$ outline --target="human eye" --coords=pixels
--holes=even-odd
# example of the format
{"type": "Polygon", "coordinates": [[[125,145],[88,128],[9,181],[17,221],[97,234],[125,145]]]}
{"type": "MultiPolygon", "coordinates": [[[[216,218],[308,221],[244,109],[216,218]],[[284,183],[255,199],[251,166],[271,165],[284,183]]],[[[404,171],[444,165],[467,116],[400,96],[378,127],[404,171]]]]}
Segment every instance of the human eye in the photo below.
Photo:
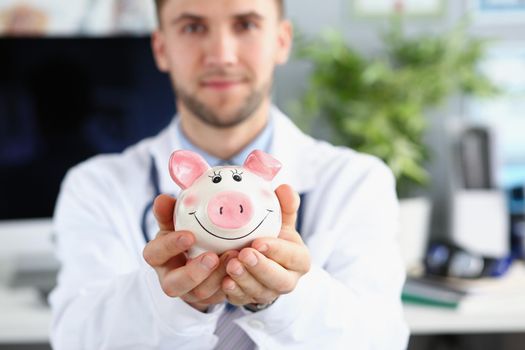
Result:
{"type": "Polygon", "coordinates": [[[257,24],[253,21],[252,20],[244,19],[245,20],[240,20],[235,23],[235,30],[238,32],[246,32],[251,31],[258,28],[257,24]]]}
{"type": "Polygon", "coordinates": [[[204,33],[206,29],[204,25],[201,23],[196,22],[192,22],[192,23],[185,24],[182,28],[182,32],[185,34],[200,34],[204,33]]]}

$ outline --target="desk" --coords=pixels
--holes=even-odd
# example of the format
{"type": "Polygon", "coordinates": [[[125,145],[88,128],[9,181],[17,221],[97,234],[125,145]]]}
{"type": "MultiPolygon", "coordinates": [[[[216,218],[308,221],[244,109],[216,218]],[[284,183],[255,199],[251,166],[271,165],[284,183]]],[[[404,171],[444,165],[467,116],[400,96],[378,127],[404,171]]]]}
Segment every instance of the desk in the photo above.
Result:
{"type": "Polygon", "coordinates": [[[412,304],[404,305],[405,317],[413,334],[418,335],[471,333],[502,333],[525,332],[525,263],[514,263],[504,277],[478,285],[476,294],[466,297],[464,302],[460,302],[458,309],[450,309],[438,307],[422,306],[412,304]]]}
{"type": "MultiPolygon", "coordinates": [[[[458,313],[457,311],[432,307],[425,307],[410,305],[405,305],[404,309],[406,319],[410,327],[411,334],[416,335],[469,333],[500,333],[525,332],[525,314],[523,310],[495,313],[458,313]]],[[[14,291],[0,288],[0,343],[45,343],[49,341],[48,334],[51,318],[50,310],[40,302],[38,294],[32,290],[24,289],[14,291]]]]}
{"type": "MultiPolygon", "coordinates": [[[[448,334],[457,333],[500,333],[525,332],[525,308],[511,308],[497,312],[460,312],[452,310],[433,307],[405,305],[404,310],[412,335],[448,334]]],[[[42,304],[37,293],[30,289],[22,289],[14,290],[0,287],[0,343],[45,343],[49,341],[48,334],[51,318],[50,308],[42,304]]]]}
{"type": "Polygon", "coordinates": [[[48,336],[51,318],[51,313],[48,307],[42,303],[36,290],[28,289],[8,289],[2,286],[0,289],[0,344],[37,343],[46,343],[50,340],[48,336]]]}
{"type": "MultiPolygon", "coordinates": [[[[484,305],[480,308],[472,307],[456,310],[425,306],[404,305],[404,313],[412,334],[419,335],[473,333],[502,333],[525,332],[525,287],[517,298],[513,295],[511,302],[507,300],[500,300],[491,306],[484,305]]],[[[0,284],[0,344],[15,343],[45,343],[49,341],[49,332],[51,317],[51,313],[48,307],[43,304],[37,291],[29,288],[21,288],[13,289],[0,284]]],[[[498,284],[504,286],[511,284],[515,286],[525,282],[525,266],[521,264],[514,267],[508,279],[499,281],[498,284]]]]}
{"type": "MultiPolygon", "coordinates": [[[[37,343],[48,343],[51,314],[49,308],[43,303],[37,290],[33,288],[14,288],[8,287],[16,270],[23,266],[32,271],[39,271],[43,261],[40,257],[45,257],[53,254],[53,246],[50,238],[52,222],[50,218],[41,219],[0,221],[0,238],[3,242],[0,246],[0,344],[37,343]]],[[[46,268],[48,259],[44,259],[45,263],[46,268]]],[[[37,282],[32,279],[32,283],[37,282]]]]}
{"type": "Polygon", "coordinates": [[[454,310],[423,306],[405,305],[404,309],[406,321],[409,325],[412,335],[450,334],[481,333],[502,333],[525,332],[525,313],[521,310],[514,312],[511,310],[506,310],[498,313],[490,312],[466,313],[461,313],[454,310]]]}

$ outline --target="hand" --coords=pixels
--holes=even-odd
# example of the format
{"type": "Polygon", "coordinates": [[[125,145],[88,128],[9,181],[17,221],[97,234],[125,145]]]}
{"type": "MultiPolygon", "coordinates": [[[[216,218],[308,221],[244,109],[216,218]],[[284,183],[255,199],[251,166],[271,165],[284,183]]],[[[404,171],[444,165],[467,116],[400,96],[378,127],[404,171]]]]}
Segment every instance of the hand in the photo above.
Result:
{"type": "Polygon", "coordinates": [[[308,249],[295,229],[295,225],[300,201],[299,196],[287,185],[281,185],[275,191],[280,203],[282,214],[282,227],[278,238],[260,238],[253,241],[251,247],[242,249],[236,258],[232,258],[227,264],[226,269],[228,276],[223,279],[222,290],[232,304],[241,305],[253,303],[264,304],[272,302],[279,296],[290,292],[294,290],[300,277],[310,270],[310,257],[308,249]]]}
{"type": "Polygon", "coordinates": [[[166,195],[159,195],[154,202],[153,210],[160,229],[155,239],[149,242],[144,249],[143,254],[145,261],[156,270],[163,292],[171,297],[179,297],[193,307],[201,311],[206,311],[210,305],[223,302],[226,297],[221,288],[221,283],[226,275],[225,266],[230,259],[237,256],[238,252],[234,251],[225,252],[220,258],[215,254],[210,252],[204,253],[193,259],[188,259],[185,253],[195,242],[193,234],[187,231],[174,231],[173,215],[176,199],[166,195]]]}

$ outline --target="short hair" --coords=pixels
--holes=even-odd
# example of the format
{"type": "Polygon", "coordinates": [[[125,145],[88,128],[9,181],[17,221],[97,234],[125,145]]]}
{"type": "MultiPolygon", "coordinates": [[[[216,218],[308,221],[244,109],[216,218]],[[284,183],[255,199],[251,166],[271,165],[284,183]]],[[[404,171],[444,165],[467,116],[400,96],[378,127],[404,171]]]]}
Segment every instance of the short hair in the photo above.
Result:
{"type": "MultiPolygon", "coordinates": [[[[284,18],[285,17],[284,0],[275,0],[277,5],[278,11],[278,15],[280,19],[284,18]]],[[[156,9],[157,13],[157,16],[160,20],[160,11],[162,7],[166,2],[168,0],[155,0],[156,9]]]]}

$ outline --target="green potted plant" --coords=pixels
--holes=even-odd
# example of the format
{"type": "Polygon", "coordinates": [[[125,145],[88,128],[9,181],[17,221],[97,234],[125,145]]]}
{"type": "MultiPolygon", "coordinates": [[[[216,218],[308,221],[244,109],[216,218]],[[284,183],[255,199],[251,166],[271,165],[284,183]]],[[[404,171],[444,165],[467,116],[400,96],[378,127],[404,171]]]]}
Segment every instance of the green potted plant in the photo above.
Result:
{"type": "Polygon", "coordinates": [[[384,36],[384,52],[375,57],[367,57],[345,43],[342,35],[333,31],[311,41],[300,36],[296,46],[297,57],[312,62],[313,68],[307,88],[296,108],[304,121],[310,122],[320,117],[327,120],[333,131],[333,142],[364,152],[378,156],[391,168],[396,178],[399,196],[405,197],[416,187],[426,185],[430,178],[424,166],[431,153],[423,141],[427,123],[425,114],[431,109],[436,107],[453,94],[489,95],[495,92],[495,87],[478,71],[478,65],[484,53],[486,42],[467,36],[465,23],[439,35],[423,35],[413,38],[407,38],[402,31],[402,23],[399,19],[393,21],[390,29],[384,36]]]}
{"type": "Polygon", "coordinates": [[[396,178],[398,194],[402,198],[400,202],[400,245],[407,270],[417,269],[422,261],[428,237],[431,206],[431,201],[425,197],[408,198],[416,189],[428,184],[430,179],[424,165],[431,155],[424,140],[427,124],[426,114],[432,109],[437,107],[449,97],[456,94],[489,95],[496,91],[494,87],[478,70],[478,65],[483,56],[486,43],[468,36],[464,23],[441,35],[423,35],[409,39],[403,33],[401,21],[397,18],[384,36],[384,51],[376,57],[367,57],[346,44],[342,36],[335,32],[328,32],[320,38],[309,41],[300,36],[296,46],[297,57],[312,62],[313,68],[306,91],[296,106],[293,114],[301,116],[300,125],[312,125],[316,118],[323,118],[331,126],[334,143],[346,145],[353,149],[378,156],[391,168],[396,178]]]}

